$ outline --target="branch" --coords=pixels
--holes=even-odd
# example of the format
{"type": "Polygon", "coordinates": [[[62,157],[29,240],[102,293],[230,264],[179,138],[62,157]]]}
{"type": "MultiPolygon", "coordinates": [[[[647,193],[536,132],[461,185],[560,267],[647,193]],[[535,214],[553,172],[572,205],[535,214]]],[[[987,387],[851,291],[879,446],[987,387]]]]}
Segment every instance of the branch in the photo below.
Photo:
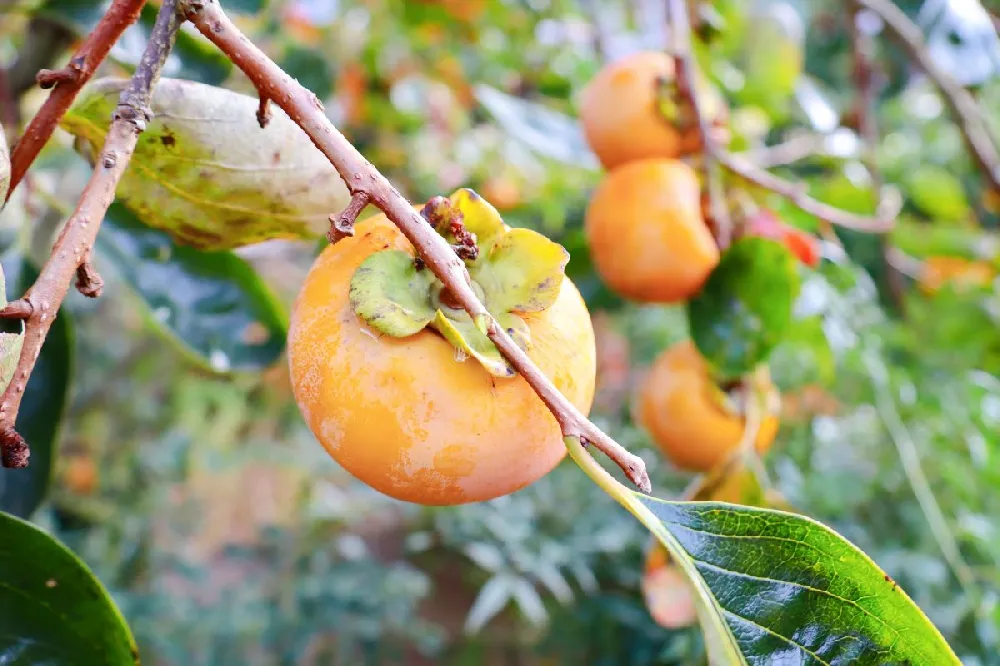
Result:
{"type": "Polygon", "coordinates": [[[856,0],[857,4],[874,13],[884,22],[890,35],[939,89],[976,160],[990,181],[992,189],[1000,192],[1000,157],[997,146],[998,140],[985,120],[981,110],[970,93],[935,63],[924,41],[922,31],[890,0],[856,0]]]}
{"type": "Polygon", "coordinates": [[[28,448],[14,427],[24,390],[49,330],[74,276],[79,276],[85,288],[94,289],[99,279],[89,266],[90,254],[102,220],[115,196],[116,187],[130,160],[139,136],[151,115],[148,106],[152,88],[158,79],[182,20],[177,11],[177,0],[164,0],[139,65],[128,86],[121,95],[103,147],[97,158],[93,173],[73,213],[66,223],[36,281],[21,299],[10,304],[0,315],[6,317],[26,314],[24,341],[16,369],[0,400],[0,447],[4,466],[27,466],[28,448]]]}
{"type": "Polygon", "coordinates": [[[445,239],[436,232],[382,174],[377,171],[329,121],[318,98],[293,79],[244,36],[225,14],[216,0],[181,0],[181,8],[192,23],[245,73],[261,95],[270,99],[284,110],[291,119],[301,127],[337,170],[354,196],[363,193],[394,222],[437,278],[441,280],[473,319],[484,326],[489,337],[503,355],[528,383],[553,414],[566,437],[578,438],[594,445],[621,467],[632,482],[644,491],[650,491],[650,482],[642,459],[630,453],[593,424],[566,399],[507,334],[475,296],[464,264],[452,250],[445,239]]]}
{"type": "Polygon", "coordinates": [[[115,0],[98,24],[78,49],[63,72],[48,98],[32,120],[15,146],[11,155],[11,174],[7,200],[31,164],[50,137],[62,116],[71,105],[80,89],[87,82],[126,28],[137,20],[145,0],[115,0]]]}
{"type": "Polygon", "coordinates": [[[686,0],[668,0],[668,13],[671,31],[670,46],[673,53],[675,78],[680,98],[688,103],[694,114],[702,142],[704,157],[703,165],[709,195],[710,209],[717,245],[723,250],[730,244],[732,235],[732,226],[725,197],[718,157],[719,149],[714,137],[701,99],[697,92],[696,67],[691,53],[690,42],[691,27],[687,13],[686,0]]]}
{"type": "Polygon", "coordinates": [[[791,164],[818,154],[823,154],[826,143],[826,138],[823,134],[807,133],[802,133],[791,137],[782,143],[748,150],[738,154],[760,168],[767,169],[791,164]]]}
{"type": "Polygon", "coordinates": [[[820,202],[807,195],[805,184],[797,184],[783,179],[755,166],[744,158],[721,150],[717,156],[721,165],[741,178],[786,198],[803,211],[832,224],[864,232],[875,233],[885,233],[892,229],[902,205],[902,200],[896,188],[883,188],[880,194],[880,201],[874,217],[860,216],[820,202]]]}
{"type": "MultiPolygon", "coordinates": [[[[854,59],[853,76],[857,94],[858,127],[862,144],[862,160],[872,180],[873,189],[877,192],[881,192],[885,182],[876,160],[876,149],[879,140],[876,113],[879,92],[873,65],[874,57],[874,43],[870,35],[863,30],[861,24],[861,13],[863,9],[859,3],[853,1],[848,16],[854,59]]],[[[883,235],[879,240],[882,262],[886,271],[886,286],[891,302],[901,313],[904,309],[906,284],[901,273],[896,270],[890,259],[892,245],[888,235],[883,235]]]]}

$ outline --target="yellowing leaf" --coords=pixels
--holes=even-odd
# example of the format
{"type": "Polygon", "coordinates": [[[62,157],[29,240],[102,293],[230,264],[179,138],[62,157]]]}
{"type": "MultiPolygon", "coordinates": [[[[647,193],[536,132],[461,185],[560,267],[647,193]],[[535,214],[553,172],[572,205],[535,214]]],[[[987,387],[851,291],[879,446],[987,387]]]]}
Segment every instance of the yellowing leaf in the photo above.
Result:
{"type": "Polygon", "coordinates": [[[474,280],[483,288],[487,301],[487,307],[496,311],[535,312],[547,309],[554,303],[559,294],[569,256],[564,248],[536,232],[528,229],[518,228],[510,231],[499,239],[470,271],[474,280]]]}
{"type": "Polygon", "coordinates": [[[355,312],[372,328],[382,333],[396,337],[406,337],[418,332],[434,319],[435,311],[430,302],[431,285],[434,275],[428,270],[417,270],[412,256],[405,252],[397,250],[388,250],[375,253],[366,258],[354,273],[350,287],[350,301],[355,312]]]}
{"type": "Polygon", "coordinates": [[[477,328],[471,318],[460,320],[448,318],[439,309],[431,325],[456,348],[460,354],[464,353],[475,358],[492,375],[503,378],[510,378],[516,374],[514,369],[510,366],[490,339],[477,328]]]}
{"type": "Polygon", "coordinates": [[[499,212],[487,201],[474,191],[467,188],[463,188],[456,191],[450,198],[451,203],[462,213],[465,227],[476,235],[478,244],[481,250],[485,250],[494,239],[505,231],[506,227],[499,212]]]}
{"type": "MultiPolygon", "coordinates": [[[[328,160],[280,109],[272,108],[272,117],[266,128],[259,128],[255,115],[259,101],[251,97],[200,83],[163,78],[155,89],[150,106],[155,116],[139,139],[135,154],[117,190],[118,199],[138,214],[146,225],[166,231],[177,241],[204,249],[227,249],[276,238],[311,238],[321,236],[328,227],[328,215],[341,209],[350,200],[346,187],[328,160]]],[[[126,80],[104,79],[90,85],[62,120],[60,125],[83,142],[83,149],[94,155],[104,141],[110,118],[126,80]]]]}

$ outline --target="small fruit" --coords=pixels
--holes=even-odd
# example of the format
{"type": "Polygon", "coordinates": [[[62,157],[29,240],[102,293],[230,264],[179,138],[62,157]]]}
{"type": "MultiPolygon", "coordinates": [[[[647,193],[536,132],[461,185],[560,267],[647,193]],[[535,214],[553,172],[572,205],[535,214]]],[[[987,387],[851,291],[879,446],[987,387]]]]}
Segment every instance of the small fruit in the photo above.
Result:
{"type": "Polygon", "coordinates": [[[973,288],[982,288],[990,285],[997,274],[997,269],[988,262],[980,260],[976,261],[950,256],[931,256],[925,260],[923,273],[920,278],[919,283],[922,291],[929,294],[937,292],[947,284],[951,284],[957,290],[973,288]]]}
{"type": "Polygon", "coordinates": [[[818,240],[809,233],[786,224],[782,223],[772,211],[764,209],[753,216],[747,221],[744,235],[768,238],[781,242],[806,266],[815,267],[819,264],[821,253],[818,240]]]}
{"type": "MultiPolygon", "coordinates": [[[[292,386],[307,424],[332,457],[358,479],[394,498],[427,505],[451,505],[490,499],[518,490],[548,473],[564,456],[565,448],[558,424],[522,377],[505,375],[506,367],[490,342],[464,313],[454,311],[430,270],[413,262],[413,247],[390,221],[381,214],[357,224],[355,235],[326,248],[316,260],[294,305],[288,341],[292,386]],[[397,262],[406,278],[398,283],[388,279],[397,262]],[[424,300],[428,289],[437,301],[425,317],[424,300]],[[411,327],[404,337],[389,329],[411,327]]],[[[478,237],[481,264],[467,260],[474,290],[540,369],[579,410],[589,412],[595,383],[595,340],[586,306],[571,281],[563,277],[564,249],[526,229],[507,229],[494,209],[469,190],[460,190],[451,200],[463,213],[466,227],[478,237]],[[552,248],[558,250],[556,281],[544,265],[552,248]],[[513,280],[513,288],[496,293],[496,285],[513,280]],[[545,292],[523,289],[535,281],[545,292]],[[545,308],[529,307],[544,296],[545,308]]]]}
{"type": "MultiPolygon", "coordinates": [[[[705,473],[721,462],[740,443],[746,420],[727,405],[724,394],[711,380],[706,363],[688,339],[672,346],[659,356],[643,383],[638,398],[638,419],[662,451],[678,468],[705,473]]],[[[770,447],[777,432],[779,420],[774,410],[766,410],[756,440],[756,450],[762,454],[770,447]]],[[[777,393],[768,380],[761,389],[776,400],[777,393]]]]}
{"type": "Polygon", "coordinates": [[[587,210],[585,223],[588,242],[597,271],[608,285],[623,296],[638,301],[671,303],[686,300],[697,292],[719,261],[719,250],[702,217],[698,178],[692,169],[680,161],[668,159],[648,159],[629,163],[611,171],[593,193],[587,210]]]}
{"type": "MultiPolygon", "coordinates": [[[[696,152],[701,148],[701,141],[698,129],[689,119],[684,120],[687,127],[678,127],[665,116],[660,103],[663,82],[672,83],[674,75],[673,60],[665,53],[657,51],[632,54],[606,66],[584,88],[580,97],[580,117],[586,140],[607,170],[631,161],[652,157],[673,158],[696,152]]],[[[727,112],[720,94],[705,81],[699,81],[707,117],[716,125],[724,123],[727,112]]]]}

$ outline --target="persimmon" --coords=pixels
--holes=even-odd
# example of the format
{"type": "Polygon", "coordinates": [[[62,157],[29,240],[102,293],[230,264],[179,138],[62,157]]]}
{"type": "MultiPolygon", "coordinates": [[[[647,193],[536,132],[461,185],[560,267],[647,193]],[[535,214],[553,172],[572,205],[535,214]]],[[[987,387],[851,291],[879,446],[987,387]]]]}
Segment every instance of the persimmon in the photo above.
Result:
{"type": "MultiPolygon", "coordinates": [[[[414,248],[383,214],[357,223],[355,235],[326,248],[315,261],[294,304],[288,338],[290,371],[295,397],[309,427],[331,456],[355,477],[388,496],[425,505],[452,505],[496,498],[528,485],[552,470],[566,453],[558,423],[523,378],[511,370],[491,342],[462,311],[457,310],[430,270],[414,260],[414,248]]],[[[579,410],[589,412],[595,386],[595,340],[587,308],[575,286],[562,273],[567,257],[565,249],[531,230],[506,228],[495,209],[470,190],[461,190],[444,203],[463,213],[456,219],[478,240],[478,259],[466,260],[474,290],[535,364],[579,410]]]]}
{"type": "Polygon", "coordinates": [[[694,171],[682,162],[669,159],[650,159],[632,162],[612,170],[594,191],[586,211],[585,229],[595,268],[605,282],[621,295],[637,301],[674,303],[688,299],[698,291],[720,259],[719,250],[702,217],[699,181],[694,171]]]}
{"type": "MultiPolygon", "coordinates": [[[[701,149],[701,138],[696,123],[679,117],[674,123],[665,115],[660,103],[661,82],[671,83],[674,77],[674,61],[663,51],[634,53],[607,65],[584,87],[579,97],[580,118],[586,140],[605,168],[610,169],[631,161],[653,157],[674,158],[696,152],[701,149]]],[[[716,125],[725,124],[727,112],[724,102],[718,92],[704,80],[698,81],[707,116],[716,125]]]]}
{"type": "Polygon", "coordinates": [[[919,284],[922,291],[929,294],[935,293],[947,284],[951,284],[958,290],[973,288],[982,288],[991,284],[999,271],[989,262],[980,260],[971,260],[960,257],[948,256],[931,256],[924,261],[924,269],[919,279],[919,284]]]}
{"type": "MultiPolygon", "coordinates": [[[[691,471],[706,472],[722,462],[739,443],[744,433],[745,417],[728,404],[724,393],[711,379],[707,364],[689,339],[670,346],[657,358],[640,388],[637,405],[637,418],[661,450],[677,467],[691,471]]],[[[776,390],[767,378],[757,389],[763,392],[771,403],[762,418],[755,445],[758,452],[763,453],[770,447],[777,432],[779,421],[773,403],[777,398],[776,390]]]]}

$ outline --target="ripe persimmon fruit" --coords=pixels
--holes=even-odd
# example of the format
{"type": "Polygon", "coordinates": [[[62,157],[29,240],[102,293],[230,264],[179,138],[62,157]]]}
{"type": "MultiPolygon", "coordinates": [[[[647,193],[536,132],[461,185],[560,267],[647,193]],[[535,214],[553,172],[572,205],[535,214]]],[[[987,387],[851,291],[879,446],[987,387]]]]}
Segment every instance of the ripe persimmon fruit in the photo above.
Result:
{"type": "MultiPolygon", "coordinates": [[[[474,356],[492,343],[483,336],[467,356],[440,333],[424,328],[403,337],[384,334],[377,328],[398,315],[406,317],[423,307],[412,300],[403,305],[382,302],[367,310],[364,306],[367,290],[382,298],[385,292],[403,290],[422,280],[434,285],[433,274],[419,263],[413,268],[413,247],[383,214],[358,222],[354,235],[324,249],[311,268],[293,308],[288,339],[291,378],[296,400],[312,432],[336,461],[357,478],[388,496],[425,505],[451,505],[491,499],[521,489],[551,471],[565,456],[565,445],[557,422],[522,376],[489,370],[474,356]],[[373,282],[384,260],[400,261],[407,279],[396,285],[373,282]]],[[[561,272],[566,260],[560,258],[558,280],[542,279],[532,271],[540,264],[533,255],[527,272],[511,273],[512,244],[502,238],[536,236],[532,241],[565,255],[563,248],[526,229],[507,229],[494,209],[469,190],[455,194],[471,230],[479,236],[481,255],[498,261],[483,272],[470,268],[474,290],[485,293],[487,308],[506,297],[489,299],[495,281],[512,278],[516,288],[537,277],[551,293],[549,306],[533,312],[515,304],[517,319],[498,315],[498,321],[518,340],[531,338],[526,350],[533,362],[578,409],[587,414],[593,397],[596,367],[594,336],[587,308],[575,286],[561,272]],[[501,239],[491,246],[482,227],[472,227],[478,214],[496,218],[501,239]]],[[[443,326],[450,336],[475,336],[474,325],[452,312],[455,327],[443,326]]],[[[438,303],[438,316],[449,307],[438,303]]]]}
{"type": "Polygon", "coordinates": [[[609,286],[623,296],[637,301],[673,303],[688,299],[698,291],[720,259],[719,250],[702,216],[699,181],[694,171],[681,161],[669,159],[650,159],[632,162],[612,170],[592,193],[585,217],[585,226],[588,243],[596,270],[609,286]]]}
{"type": "MultiPolygon", "coordinates": [[[[657,358],[640,388],[637,406],[637,419],[650,434],[661,451],[678,467],[689,471],[706,472],[722,462],[738,445],[744,433],[745,419],[728,405],[723,392],[711,379],[707,364],[689,339],[670,346],[657,358]]],[[[780,422],[772,406],[763,416],[756,440],[756,450],[762,454],[772,445],[780,422]]],[[[757,390],[763,390],[771,403],[777,399],[776,389],[768,381],[757,390]]]]}
{"type": "MultiPolygon", "coordinates": [[[[689,127],[679,127],[664,114],[659,100],[661,81],[670,83],[674,77],[674,61],[663,51],[646,51],[629,55],[607,65],[584,87],[579,97],[580,118],[586,140],[605,168],[610,169],[628,162],[653,157],[674,158],[696,152],[701,149],[701,138],[695,122],[683,121],[689,127]]],[[[700,81],[707,116],[716,126],[725,123],[727,112],[723,99],[716,90],[704,81],[700,81]]]]}
{"type": "Polygon", "coordinates": [[[946,284],[950,284],[959,291],[971,288],[983,288],[989,286],[997,275],[998,271],[991,263],[981,260],[971,260],[960,257],[942,256],[929,256],[924,263],[924,269],[919,278],[918,283],[922,291],[927,294],[932,294],[942,289],[946,284]]]}

